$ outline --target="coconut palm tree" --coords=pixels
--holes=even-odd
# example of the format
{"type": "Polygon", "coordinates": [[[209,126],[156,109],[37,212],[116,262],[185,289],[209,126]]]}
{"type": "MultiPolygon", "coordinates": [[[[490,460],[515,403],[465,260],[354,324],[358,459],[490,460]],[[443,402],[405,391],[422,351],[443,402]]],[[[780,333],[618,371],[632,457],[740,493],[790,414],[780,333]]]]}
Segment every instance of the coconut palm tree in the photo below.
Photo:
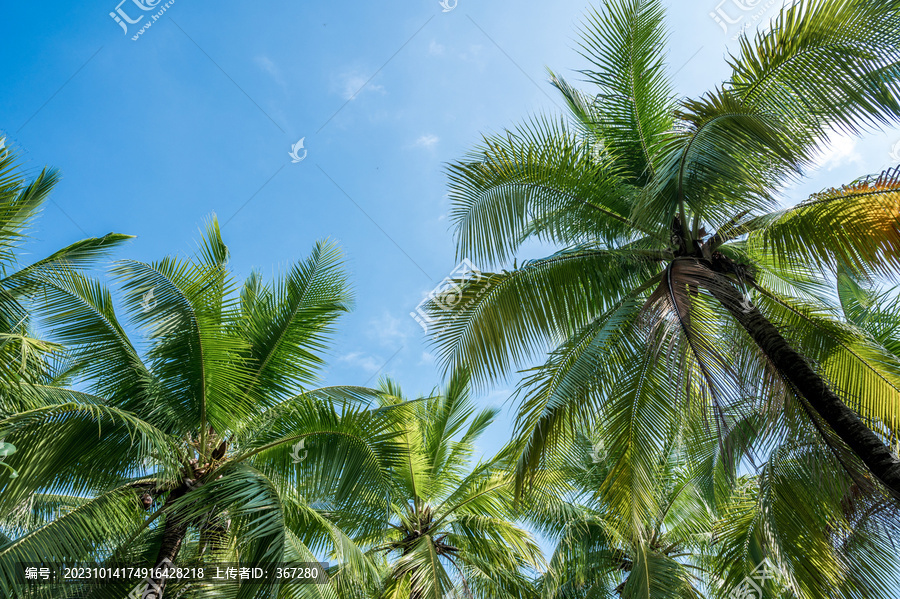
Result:
{"type": "Polygon", "coordinates": [[[556,544],[548,568],[539,581],[541,596],[547,599],[606,597],[700,598],[704,596],[714,514],[707,504],[675,435],[666,440],[667,456],[659,466],[657,478],[650,482],[661,508],[661,512],[645,514],[640,524],[646,536],[628,528],[632,525],[618,520],[618,512],[605,504],[603,495],[596,492],[604,485],[619,450],[607,447],[601,434],[579,434],[552,458],[542,473],[552,484],[545,483],[529,491],[523,505],[534,527],[556,544]]]}
{"type": "MultiPolygon", "coordinates": [[[[362,546],[366,546],[373,563],[380,566],[368,584],[368,596],[385,599],[462,597],[470,599],[533,597],[532,574],[543,566],[541,551],[529,533],[516,523],[510,476],[501,456],[472,464],[476,443],[498,414],[494,408],[477,411],[469,393],[468,375],[460,370],[453,375],[445,388],[411,402],[408,414],[399,425],[400,441],[408,447],[406,457],[394,472],[394,486],[388,503],[358,504],[356,509],[335,509],[335,521],[362,546]]],[[[384,405],[406,404],[400,386],[386,378],[379,387],[384,405]]],[[[350,586],[360,586],[355,579],[350,586]]]]}
{"type": "Polygon", "coordinates": [[[536,529],[557,543],[547,571],[539,580],[542,598],[565,599],[598,597],[709,598],[746,599],[760,596],[799,599],[851,598],[891,599],[900,587],[900,568],[895,559],[895,544],[900,532],[900,510],[893,500],[861,487],[847,476],[814,427],[792,426],[793,435],[778,435],[766,460],[755,467],[744,462],[742,475],[728,474],[741,466],[697,458],[716,453],[716,435],[693,428],[698,419],[687,414],[664,442],[663,458],[654,471],[654,479],[643,483],[654,494],[660,511],[646,514],[640,522],[623,520],[615,506],[607,503],[610,472],[627,448],[608,445],[604,429],[576,435],[537,475],[543,483],[528,493],[524,508],[536,529]],[[717,488],[711,501],[707,483],[717,488]]]}
{"type": "Polygon", "coordinates": [[[773,586],[763,596],[805,599],[855,598],[892,599],[900,586],[900,567],[896,559],[896,541],[900,534],[900,510],[894,500],[872,488],[872,483],[858,482],[844,475],[841,462],[812,428],[804,433],[785,439],[774,448],[755,476],[739,476],[718,505],[718,518],[713,529],[709,570],[713,575],[710,585],[718,597],[752,597],[763,581],[760,572],[766,571],[765,579],[773,586]]]}
{"type": "Polygon", "coordinates": [[[35,278],[49,270],[63,266],[74,268],[89,266],[130,237],[112,233],[102,237],[81,240],[27,266],[19,267],[19,253],[22,245],[27,239],[27,232],[60,178],[57,170],[45,168],[32,179],[23,173],[17,151],[5,145],[5,139],[0,136],[0,376],[3,382],[15,382],[43,363],[43,356],[52,348],[44,341],[32,337],[29,331],[31,323],[27,306],[29,296],[35,292],[35,278]]]}
{"type": "MultiPolygon", "coordinates": [[[[329,242],[317,242],[311,254],[268,285],[256,272],[238,286],[227,268],[228,252],[213,218],[193,258],[168,257],[156,262],[120,261],[112,270],[133,326],[147,334],[135,342],[114,311],[113,295],[99,282],[67,269],[41,276],[40,315],[50,337],[67,348],[48,376],[0,399],[0,433],[19,450],[7,460],[20,473],[17,479],[0,478],[0,594],[10,597],[26,596],[27,590],[14,579],[17,562],[88,561],[148,566],[169,563],[184,565],[215,561],[254,563],[312,561],[330,551],[349,569],[366,567],[363,556],[310,503],[313,497],[375,501],[388,488],[389,470],[404,452],[395,442],[390,409],[370,410],[375,391],[353,387],[313,388],[335,320],[349,308],[351,298],[338,248],[329,242]],[[301,478],[309,496],[299,492],[301,478]]],[[[185,596],[288,597],[328,594],[327,585],[280,585],[277,581],[228,589],[199,585],[169,590],[166,578],[153,573],[145,582],[46,587],[51,597],[121,597],[131,591],[142,597],[185,596]]]]}
{"type": "Polygon", "coordinates": [[[824,299],[831,295],[823,273],[842,265],[888,276],[900,266],[900,171],[892,170],[819,193],[793,207],[781,209],[788,185],[802,178],[835,133],[858,134],[900,121],[900,3],[895,0],[800,0],[782,9],[768,31],[741,40],[740,51],[728,60],[734,72],[725,83],[697,99],[675,100],[662,55],[666,36],[662,3],[656,0],[610,0],[587,17],[580,48],[590,66],[581,73],[595,89],[585,94],[554,74],[551,79],[569,108],[565,118],[537,116],[514,130],[488,137],[474,153],[448,167],[458,254],[481,266],[507,264],[527,239],[551,244],[559,251],[500,272],[477,272],[431,300],[435,340],[445,365],[467,364],[480,381],[494,380],[552,350],[550,357],[523,382],[518,423],[520,482],[577,424],[590,425],[611,418],[616,424],[612,439],[628,449],[610,471],[610,478],[629,490],[611,503],[634,522],[660,509],[654,494],[637,492],[642,483],[652,478],[673,413],[694,401],[722,440],[755,413],[775,427],[784,412],[799,407],[856,476],[871,475],[900,498],[900,462],[886,444],[900,425],[900,362],[843,322],[824,299]]]}

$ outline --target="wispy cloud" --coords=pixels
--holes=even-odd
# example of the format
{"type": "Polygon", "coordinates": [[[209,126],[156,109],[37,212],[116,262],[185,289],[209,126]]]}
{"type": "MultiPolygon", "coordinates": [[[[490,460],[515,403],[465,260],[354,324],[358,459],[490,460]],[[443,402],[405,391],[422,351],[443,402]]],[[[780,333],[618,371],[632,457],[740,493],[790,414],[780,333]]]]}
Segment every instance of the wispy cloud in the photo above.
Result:
{"type": "Polygon", "coordinates": [[[370,76],[366,76],[357,71],[348,71],[339,76],[339,84],[340,92],[344,99],[349,100],[354,100],[363,93],[368,92],[373,92],[383,94],[387,93],[383,86],[370,81],[370,76]]]}
{"type": "Polygon", "coordinates": [[[261,69],[267,73],[280,85],[285,86],[285,81],[281,72],[281,71],[268,56],[264,55],[255,57],[255,62],[261,69]]]}
{"type": "Polygon", "coordinates": [[[438,136],[431,134],[426,134],[421,136],[414,142],[414,146],[418,147],[431,148],[435,146],[440,140],[438,136]]]}
{"type": "Polygon", "coordinates": [[[383,359],[361,352],[352,352],[337,359],[340,362],[346,363],[359,368],[370,374],[378,371],[384,363],[383,359]]]}
{"type": "Polygon", "coordinates": [[[405,344],[408,338],[409,334],[406,328],[409,323],[404,319],[396,317],[385,311],[380,318],[373,319],[370,324],[370,336],[375,338],[384,346],[396,347],[405,344]]]}
{"type": "Polygon", "coordinates": [[[429,54],[436,55],[444,55],[445,49],[443,45],[434,40],[431,40],[428,50],[429,54]]]}
{"type": "Polygon", "coordinates": [[[862,156],[857,149],[857,138],[842,135],[835,133],[830,136],[830,142],[829,146],[816,161],[816,168],[831,170],[852,164],[862,164],[863,160],[862,156]]]}
{"type": "Polygon", "coordinates": [[[487,64],[484,51],[484,47],[480,44],[472,44],[468,46],[467,50],[458,54],[458,57],[465,62],[474,63],[481,70],[485,68],[487,64]]]}

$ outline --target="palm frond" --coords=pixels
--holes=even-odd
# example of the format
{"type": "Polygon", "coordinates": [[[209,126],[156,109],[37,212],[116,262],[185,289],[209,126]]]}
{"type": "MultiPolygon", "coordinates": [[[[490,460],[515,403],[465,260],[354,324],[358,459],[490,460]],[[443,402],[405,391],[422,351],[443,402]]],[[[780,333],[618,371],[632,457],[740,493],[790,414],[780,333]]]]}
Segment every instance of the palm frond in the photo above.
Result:
{"type": "Polygon", "coordinates": [[[673,123],[674,104],[672,91],[663,57],[667,33],[665,27],[665,13],[662,3],[657,0],[616,0],[606,3],[602,10],[594,9],[589,13],[581,33],[581,53],[591,63],[591,67],[581,73],[600,89],[593,101],[592,112],[599,139],[627,174],[626,180],[641,185],[650,179],[659,165],[659,149],[673,123]]]}
{"type": "Polygon", "coordinates": [[[749,241],[751,253],[769,253],[779,263],[788,264],[798,262],[834,272],[839,263],[858,271],[892,274],[900,267],[900,170],[893,169],[876,176],[864,178],[844,187],[831,189],[815,195],[793,208],[784,211],[758,229],[750,233],[749,241]]]}
{"type": "Polygon", "coordinates": [[[640,288],[658,272],[656,261],[637,252],[572,247],[547,258],[528,262],[518,270],[497,274],[481,273],[467,280],[454,281],[454,287],[432,299],[427,307],[438,329],[433,335],[445,365],[466,364],[476,380],[498,378],[513,365],[520,365],[560,339],[564,339],[617,302],[635,288],[640,288]]]}
{"type": "Polygon", "coordinates": [[[497,264],[507,261],[528,236],[566,245],[597,241],[613,242],[634,235],[634,226],[629,219],[634,192],[622,183],[609,160],[598,161],[577,135],[564,123],[546,118],[536,118],[518,129],[485,139],[484,144],[464,160],[449,166],[450,189],[449,193],[453,206],[451,217],[457,232],[457,255],[480,263],[497,264]],[[531,228],[530,221],[542,221],[542,226],[537,231],[531,228]]]}
{"type": "Polygon", "coordinates": [[[262,290],[254,278],[245,285],[239,325],[241,336],[250,341],[245,363],[252,376],[252,385],[245,393],[251,395],[261,389],[273,397],[286,396],[297,388],[308,386],[315,381],[315,372],[323,363],[320,353],[333,330],[331,325],[340,314],[349,310],[350,298],[340,250],[334,243],[318,242],[309,257],[298,263],[271,289],[262,290]]]}
{"type": "MultiPolygon", "coordinates": [[[[7,437],[19,450],[7,460],[21,474],[15,480],[6,480],[0,502],[0,514],[6,514],[32,493],[39,491],[78,494],[102,492],[147,468],[158,468],[160,479],[173,479],[181,456],[169,437],[162,431],[128,412],[106,404],[98,398],[79,392],[49,387],[33,387],[29,393],[30,407],[24,406],[0,420],[0,438],[7,437]]],[[[7,479],[7,472],[3,471],[2,477],[7,479]]]]}

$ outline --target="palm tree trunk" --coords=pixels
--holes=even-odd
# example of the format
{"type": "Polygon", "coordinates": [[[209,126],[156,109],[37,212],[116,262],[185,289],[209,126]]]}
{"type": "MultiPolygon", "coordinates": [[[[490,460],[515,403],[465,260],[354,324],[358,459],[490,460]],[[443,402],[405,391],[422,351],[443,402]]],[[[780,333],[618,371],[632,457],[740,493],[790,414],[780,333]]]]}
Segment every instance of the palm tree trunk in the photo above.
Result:
{"type": "MultiPolygon", "coordinates": [[[[187,525],[174,514],[166,514],[161,544],[154,562],[154,567],[163,570],[173,564],[177,556],[187,532],[187,525]]],[[[146,587],[141,596],[148,599],[162,599],[167,580],[165,575],[153,575],[147,579],[146,587]]],[[[183,484],[171,492],[164,503],[163,510],[175,501],[186,494],[190,488],[185,484],[183,484]]]]}
{"type": "Polygon", "coordinates": [[[782,375],[805,399],[808,404],[837,435],[865,464],[871,473],[887,487],[896,498],[900,501],[900,461],[871,429],[865,425],[857,414],[844,403],[830,388],[824,379],[818,375],[807,360],[789,344],[774,325],[756,308],[742,302],[743,298],[736,288],[730,285],[710,285],[710,291],[744,328],[782,375]]]}

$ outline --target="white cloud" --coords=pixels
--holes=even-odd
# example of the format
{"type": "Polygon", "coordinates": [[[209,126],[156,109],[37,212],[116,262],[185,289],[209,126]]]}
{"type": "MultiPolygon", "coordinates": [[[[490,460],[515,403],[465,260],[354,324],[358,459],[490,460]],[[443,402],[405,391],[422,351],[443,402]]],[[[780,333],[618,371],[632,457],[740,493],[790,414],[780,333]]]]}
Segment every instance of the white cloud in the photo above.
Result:
{"type": "Polygon", "coordinates": [[[356,71],[346,72],[340,76],[340,81],[339,86],[343,97],[347,100],[354,100],[364,92],[375,92],[385,94],[386,90],[382,85],[376,84],[371,82],[369,77],[363,75],[356,71]]]}
{"type": "Polygon", "coordinates": [[[484,57],[484,47],[479,44],[471,44],[466,51],[459,54],[459,58],[464,61],[474,63],[482,68],[486,66],[486,61],[484,57]]]}
{"type": "Polygon", "coordinates": [[[441,140],[436,135],[430,134],[420,136],[415,142],[414,145],[418,147],[432,148],[441,140]]]}
{"type": "Polygon", "coordinates": [[[443,55],[445,50],[444,46],[434,40],[432,40],[429,45],[428,52],[433,55],[443,55]]]}
{"type": "Polygon", "coordinates": [[[435,361],[435,356],[429,352],[423,352],[419,361],[419,365],[432,365],[435,361]]]}
{"type": "Polygon", "coordinates": [[[285,86],[285,81],[281,71],[269,57],[265,55],[262,55],[255,57],[256,64],[264,71],[271,76],[274,81],[283,87],[285,86]]]}
{"type": "Polygon", "coordinates": [[[369,336],[377,338],[382,345],[390,346],[394,347],[405,344],[408,337],[408,333],[405,329],[408,322],[404,319],[400,319],[385,311],[380,318],[373,319],[370,324],[370,331],[369,336]]]}
{"type": "Polygon", "coordinates": [[[274,76],[279,74],[279,70],[268,56],[263,55],[255,57],[255,62],[264,70],[270,74],[274,76]]]}
{"type": "Polygon", "coordinates": [[[358,367],[369,373],[374,373],[381,369],[384,361],[379,358],[360,352],[352,352],[339,358],[338,361],[350,364],[350,365],[358,367]]]}
{"type": "Polygon", "coordinates": [[[830,136],[830,142],[828,147],[815,162],[817,168],[831,170],[852,164],[862,164],[862,156],[857,149],[858,140],[854,137],[844,136],[834,132],[830,136]]]}

